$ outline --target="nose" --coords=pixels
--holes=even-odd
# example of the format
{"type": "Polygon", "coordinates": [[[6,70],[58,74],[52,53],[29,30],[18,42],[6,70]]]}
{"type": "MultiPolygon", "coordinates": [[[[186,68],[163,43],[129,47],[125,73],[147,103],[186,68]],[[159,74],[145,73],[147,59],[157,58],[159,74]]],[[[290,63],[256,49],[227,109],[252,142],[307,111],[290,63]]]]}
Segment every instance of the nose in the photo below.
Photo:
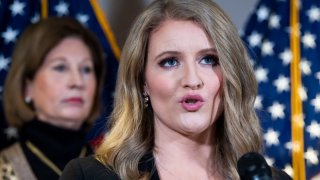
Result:
{"type": "Polygon", "coordinates": [[[80,71],[81,70],[75,69],[71,71],[70,76],[69,86],[72,88],[77,88],[82,89],[84,86],[84,80],[82,75],[80,71]]]}
{"type": "Polygon", "coordinates": [[[184,88],[189,88],[193,90],[202,88],[204,84],[202,79],[199,73],[200,73],[198,68],[197,70],[196,64],[192,63],[188,64],[186,64],[184,69],[184,73],[182,75],[182,84],[184,88]]]}

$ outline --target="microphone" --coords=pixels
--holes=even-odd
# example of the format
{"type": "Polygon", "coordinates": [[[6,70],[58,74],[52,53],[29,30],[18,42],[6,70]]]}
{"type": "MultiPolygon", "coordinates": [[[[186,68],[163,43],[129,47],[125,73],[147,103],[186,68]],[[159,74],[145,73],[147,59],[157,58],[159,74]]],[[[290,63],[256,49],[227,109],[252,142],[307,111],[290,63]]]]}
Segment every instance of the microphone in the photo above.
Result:
{"type": "Polygon", "coordinates": [[[237,169],[241,180],[272,180],[272,174],[271,170],[263,156],[258,153],[254,152],[250,152],[245,154],[241,157],[240,158],[237,163],[237,169]]]}

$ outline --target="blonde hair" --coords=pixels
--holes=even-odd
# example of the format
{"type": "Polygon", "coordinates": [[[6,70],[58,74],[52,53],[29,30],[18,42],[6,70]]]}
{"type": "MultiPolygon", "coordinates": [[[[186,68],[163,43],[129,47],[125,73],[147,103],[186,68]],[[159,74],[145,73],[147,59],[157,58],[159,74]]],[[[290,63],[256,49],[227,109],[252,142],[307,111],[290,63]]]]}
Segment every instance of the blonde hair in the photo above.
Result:
{"type": "Polygon", "coordinates": [[[249,62],[246,50],[239,36],[235,27],[229,18],[218,5],[210,0],[156,0],[137,18],[131,30],[123,49],[118,74],[114,107],[110,121],[111,128],[104,141],[97,152],[97,158],[102,162],[114,169],[121,179],[138,179],[144,176],[138,169],[139,162],[143,156],[154,148],[154,124],[152,107],[145,108],[142,94],[143,88],[148,40],[151,32],[167,19],[192,21],[201,25],[215,44],[223,74],[223,94],[224,110],[223,114],[215,124],[214,145],[214,158],[219,162],[218,171],[225,179],[239,179],[236,169],[236,163],[239,157],[246,152],[255,151],[260,151],[261,147],[261,129],[253,107],[257,89],[257,85],[252,68],[249,62]]]}
{"type": "Polygon", "coordinates": [[[102,90],[104,79],[104,75],[105,71],[102,48],[95,35],[76,20],[69,17],[49,17],[27,27],[19,39],[15,47],[12,58],[12,63],[5,81],[4,92],[4,108],[7,121],[12,126],[20,128],[22,126],[27,122],[32,120],[35,118],[36,114],[33,108],[28,104],[24,100],[25,83],[27,79],[32,80],[41,66],[47,53],[57,45],[64,39],[68,37],[75,37],[80,39],[88,48],[91,54],[93,60],[95,76],[97,82],[97,86],[91,111],[86,120],[91,124],[100,113],[101,107],[102,90]]]}

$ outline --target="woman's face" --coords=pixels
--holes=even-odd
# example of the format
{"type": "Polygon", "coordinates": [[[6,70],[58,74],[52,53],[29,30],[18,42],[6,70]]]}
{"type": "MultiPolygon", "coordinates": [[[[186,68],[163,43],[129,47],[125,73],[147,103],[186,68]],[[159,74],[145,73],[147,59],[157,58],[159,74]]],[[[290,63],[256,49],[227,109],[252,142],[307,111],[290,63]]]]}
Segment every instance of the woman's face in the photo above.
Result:
{"type": "Polygon", "coordinates": [[[56,126],[72,129],[78,129],[88,117],[91,111],[96,89],[96,81],[93,60],[88,48],[79,38],[73,37],[68,37],[63,40],[48,53],[45,58],[43,63],[38,70],[33,80],[27,80],[26,96],[31,97],[38,119],[44,121],[56,126]]]}
{"type": "Polygon", "coordinates": [[[208,37],[204,30],[197,24],[191,21],[185,21],[167,20],[158,27],[150,36],[149,42],[145,76],[146,77],[145,90],[150,97],[150,99],[154,113],[155,127],[156,133],[167,134],[172,134],[195,135],[206,132],[210,133],[214,122],[220,115],[223,109],[222,100],[222,74],[217,55],[214,43],[208,37]]]}

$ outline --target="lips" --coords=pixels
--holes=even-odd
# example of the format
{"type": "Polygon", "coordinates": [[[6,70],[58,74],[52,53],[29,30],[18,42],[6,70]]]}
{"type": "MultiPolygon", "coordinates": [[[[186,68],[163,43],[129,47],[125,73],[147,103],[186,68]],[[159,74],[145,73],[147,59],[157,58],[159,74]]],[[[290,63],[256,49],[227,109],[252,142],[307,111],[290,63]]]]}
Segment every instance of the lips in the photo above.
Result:
{"type": "Polygon", "coordinates": [[[69,104],[80,105],[84,103],[84,100],[82,98],[78,97],[70,97],[72,98],[68,98],[64,100],[64,102],[69,104]]]}
{"type": "Polygon", "coordinates": [[[187,95],[183,97],[180,102],[182,107],[187,111],[193,112],[198,110],[203,106],[204,102],[203,98],[199,95],[187,95]]]}

